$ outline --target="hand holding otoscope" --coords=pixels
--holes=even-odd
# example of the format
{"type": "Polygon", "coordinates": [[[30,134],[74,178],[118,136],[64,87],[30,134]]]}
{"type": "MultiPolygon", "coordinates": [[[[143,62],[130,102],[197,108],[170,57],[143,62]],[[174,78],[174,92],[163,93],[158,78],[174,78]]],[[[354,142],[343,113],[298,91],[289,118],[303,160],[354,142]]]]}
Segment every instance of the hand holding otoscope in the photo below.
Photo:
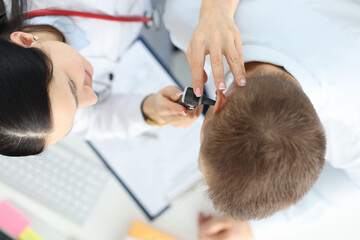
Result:
{"type": "Polygon", "coordinates": [[[212,100],[205,96],[197,97],[195,96],[191,87],[186,87],[183,92],[177,88],[173,86],[169,86],[162,89],[157,93],[146,97],[142,104],[141,109],[145,119],[147,123],[159,126],[172,125],[176,127],[188,127],[201,115],[203,108],[202,104],[214,105],[215,101],[212,100]]]}

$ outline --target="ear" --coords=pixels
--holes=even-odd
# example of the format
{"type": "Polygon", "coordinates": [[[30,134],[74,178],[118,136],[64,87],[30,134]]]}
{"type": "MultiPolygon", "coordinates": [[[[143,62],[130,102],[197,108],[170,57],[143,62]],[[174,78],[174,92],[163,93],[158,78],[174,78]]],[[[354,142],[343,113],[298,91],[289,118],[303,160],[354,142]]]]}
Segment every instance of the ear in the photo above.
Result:
{"type": "Polygon", "coordinates": [[[221,110],[226,103],[227,102],[227,98],[224,94],[223,91],[221,91],[217,90],[217,94],[216,101],[214,108],[214,114],[216,114],[221,111],[221,110]]]}
{"type": "Polygon", "coordinates": [[[35,42],[36,42],[34,38],[33,34],[22,32],[13,32],[10,36],[10,41],[15,44],[20,46],[26,48],[32,47],[35,42]]]}

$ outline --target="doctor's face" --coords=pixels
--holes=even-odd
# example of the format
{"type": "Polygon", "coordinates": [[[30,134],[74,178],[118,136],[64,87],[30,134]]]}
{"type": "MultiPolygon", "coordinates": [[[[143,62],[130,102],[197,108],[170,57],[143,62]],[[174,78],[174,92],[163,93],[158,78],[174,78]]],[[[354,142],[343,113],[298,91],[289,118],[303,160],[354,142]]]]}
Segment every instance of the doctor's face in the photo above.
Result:
{"type": "Polygon", "coordinates": [[[38,47],[50,56],[53,66],[53,74],[51,82],[49,86],[49,97],[51,105],[53,123],[53,127],[50,135],[47,139],[47,146],[51,145],[57,142],[61,139],[71,130],[76,112],[80,108],[90,106],[97,102],[97,96],[94,92],[92,86],[92,81],[93,69],[91,64],[76,50],[63,42],[55,41],[45,41],[34,45],[34,47],[38,47]]]}

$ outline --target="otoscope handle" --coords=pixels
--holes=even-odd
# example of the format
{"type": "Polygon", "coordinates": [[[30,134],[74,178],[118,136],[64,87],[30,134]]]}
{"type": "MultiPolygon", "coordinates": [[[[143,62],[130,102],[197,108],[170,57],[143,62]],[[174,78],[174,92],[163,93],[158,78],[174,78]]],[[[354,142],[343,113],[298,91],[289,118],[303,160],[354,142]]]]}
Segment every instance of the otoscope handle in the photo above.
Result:
{"type": "Polygon", "coordinates": [[[215,103],[215,101],[214,101],[204,95],[200,96],[202,97],[198,97],[194,94],[193,90],[194,89],[190,87],[186,87],[183,93],[182,98],[177,102],[180,104],[186,107],[187,109],[192,110],[196,108],[196,106],[203,104],[212,105],[216,104],[215,103]]]}
{"type": "Polygon", "coordinates": [[[195,109],[196,106],[191,106],[181,101],[181,99],[176,103],[180,103],[178,104],[182,105],[189,110],[191,110],[195,109]]]}

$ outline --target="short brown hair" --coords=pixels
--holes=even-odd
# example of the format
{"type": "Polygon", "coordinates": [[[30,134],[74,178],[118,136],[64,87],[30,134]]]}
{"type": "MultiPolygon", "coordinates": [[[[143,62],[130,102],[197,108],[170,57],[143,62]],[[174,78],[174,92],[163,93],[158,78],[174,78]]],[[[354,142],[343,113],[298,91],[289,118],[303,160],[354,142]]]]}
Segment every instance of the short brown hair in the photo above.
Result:
{"type": "Polygon", "coordinates": [[[258,219],[264,218],[299,201],[309,190],[317,179],[323,167],[326,145],[325,134],[321,123],[311,102],[300,87],[286,81],[286,77],[282,76],[263,75],[247,79],[247,86],[242,88],[236,88],[221,111],[206,123],[201,149],[202,162],[209,175],[207,182],[209,186],[209,195],[216,209],[237,219],[243,220],[258,219]]]}

